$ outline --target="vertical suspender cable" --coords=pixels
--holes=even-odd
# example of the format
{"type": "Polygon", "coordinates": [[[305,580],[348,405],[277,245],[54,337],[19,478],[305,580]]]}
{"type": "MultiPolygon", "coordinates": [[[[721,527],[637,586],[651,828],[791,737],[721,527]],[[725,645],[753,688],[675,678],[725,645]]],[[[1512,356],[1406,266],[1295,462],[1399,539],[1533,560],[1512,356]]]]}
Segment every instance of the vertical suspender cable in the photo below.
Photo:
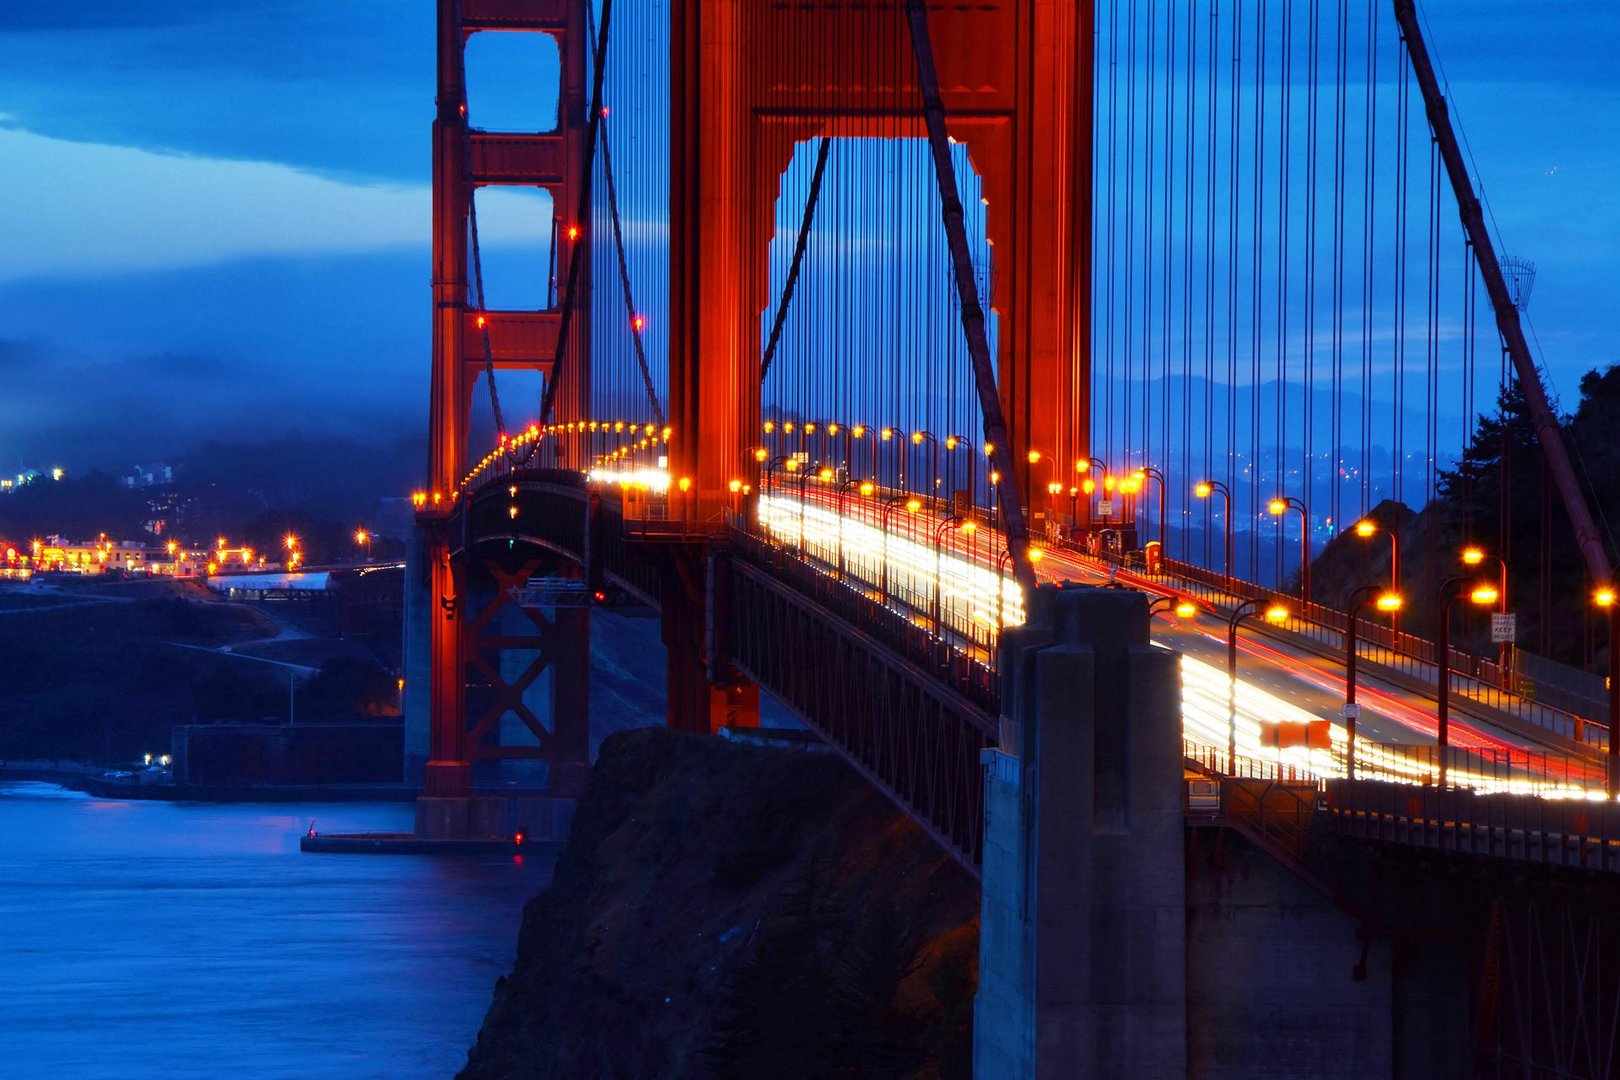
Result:
{"type": "Polygon", "coordinates": [[[953,162],[949,151],[944,110],[928,30],[926,0],[908,0],[907,9],[918,79],[923,95],[927,128],[958,294],[962,304],[962,320],[974,369],[975,381],[983,415],[985,441],[993,446],[992,459],[1007,481],[997,486],[999,508],[1012,557],[1013,573],[1029,602],[1033,600],[1035,577],[1028,555],[1029,541],[1027,527],[1016,483],[1007,430],[986,333],[984,316],[977,294],[953,162]]]}

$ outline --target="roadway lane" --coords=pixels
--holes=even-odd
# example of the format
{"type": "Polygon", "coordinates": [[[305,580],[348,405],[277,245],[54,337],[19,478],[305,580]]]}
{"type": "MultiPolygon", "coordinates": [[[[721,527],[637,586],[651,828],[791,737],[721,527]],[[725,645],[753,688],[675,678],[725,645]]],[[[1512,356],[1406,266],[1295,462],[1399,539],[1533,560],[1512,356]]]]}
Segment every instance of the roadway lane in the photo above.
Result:
{"type": "MultiPolygon", "coordinates": [[[[999,626],[1022,622],[1022,598],[1013,580],[998,573],[1005,540],[987,527],[958,531],[925,509],[909,510],[903,500],[878,501],[807,484],[802,505],[794,493],[760,500],[764,523],[780,542],[803,547],[807,554],[844,571],[925,624],[931,619],[937,585],[942,582],[941,621],[966,650],[988,657],[999,626]]],[[[1238,753],[1325,774],[1342,773],[1346,736],[1341,715],[1345,678],[1341,662],[1244,630],[1239,634],[1238,753]],[[1261,721],[1300,722],[1323,718],[1333,723],[1333,751],[1276,750],[1261,744],[1261,721]]],[[[1200,620],[1155,619],[1153,640],[1183,653],[1184,711],[1188,738],[1224,749],[1228,735],[1225,616],[1210,614],[1200,620]]],[[[1438,738],[1433,700],[1365,672],[1358,677],[1358,761],[1366,763],[1373,744],[1433,746],[1438,738]]],[[[1546,748],[1495,727],[1461,702],[1454,704],[1450,727],[1453,746],[1487,752],[1542,753],[1546,748]]],[[[1108,572],[1064,549],[1045,549],[1037,568],[1041,580],[1108,584],[1108,572]]],[[[1595,769],[1590,780],[1602,782],[1595,769]]]]}

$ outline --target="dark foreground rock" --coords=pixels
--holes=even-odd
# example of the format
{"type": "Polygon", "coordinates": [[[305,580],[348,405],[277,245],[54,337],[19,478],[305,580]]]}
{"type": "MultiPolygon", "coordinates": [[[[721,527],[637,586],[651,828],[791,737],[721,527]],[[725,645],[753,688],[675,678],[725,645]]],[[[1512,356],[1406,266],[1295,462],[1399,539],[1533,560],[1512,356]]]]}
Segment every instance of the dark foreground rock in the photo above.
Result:
{"type": "Polygon", "coordinates": [[[714,739],[645,728],[606,739],[551,886],[526,906],[514,971],[501,980],[462,1077],[966,1077],[969,1071],[978,899],[977,884],[917,827],[846,765],[832,756],[739,747],[714,739]]]}

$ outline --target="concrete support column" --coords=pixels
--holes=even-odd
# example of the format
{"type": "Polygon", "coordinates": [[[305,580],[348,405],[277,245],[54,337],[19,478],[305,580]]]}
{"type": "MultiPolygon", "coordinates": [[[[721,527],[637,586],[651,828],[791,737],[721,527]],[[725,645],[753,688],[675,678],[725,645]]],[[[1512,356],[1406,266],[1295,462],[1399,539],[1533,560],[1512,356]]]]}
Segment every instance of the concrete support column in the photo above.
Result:
{"type": "Polygon", "coordinates": [[[427,538],[421,529],[414,529],[408,539],[403,594],[402,693],[403,749],[403,784],[420,788],[429,754],[429,726],[432,617],[434,608],[426,559],[427,538]]]}
{"type": "Polygon", "coordinates": [[[560,608],[551,613],[553,625],[550,644],[552,705],[551,712],[552,752],[548,790],[552,795],[576,798],[583,794],[590,768],[590,610],[586,608],[560,608]]]}
{"type": "Polygon", "coordinates": [[[1007,635],[1003,674],[1003,748],[987,752],[979,988],[975,1006],[974,1074],[1010,1078],[1179,1080],[1187,1075],[1184,826],[1178,658],[1148,643],[1147,602],[1141,594],[1106,589],[1042,587],[1032,599],[1030,624],[1007,635]]]}
{"type": "Polygon", "coordinates": [[[704,563],[672,548],[663,567],[660,602],[663,641],[667,652],[667,725],[673,730],[702,734],[710,732],[711,688],[705,657],[705,594],[699,579],[704,563]]]}

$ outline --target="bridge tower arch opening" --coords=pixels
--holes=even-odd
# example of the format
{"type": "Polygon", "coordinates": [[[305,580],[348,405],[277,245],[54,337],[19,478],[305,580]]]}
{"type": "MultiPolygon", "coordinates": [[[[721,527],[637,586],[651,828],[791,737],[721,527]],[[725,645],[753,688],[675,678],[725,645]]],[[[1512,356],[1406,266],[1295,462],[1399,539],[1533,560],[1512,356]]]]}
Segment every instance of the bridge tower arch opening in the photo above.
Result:
{"type": "MultiPolygon", "coordinates": [[[[770,317],[769,257],[781,180],[800,144],[830,139],[922,139],[927,135],[904,3],[775,5],[753,0],[674,0],[671,36],[671,377],[672,469],[693,479],[699,512],[717,515],[730,501],[728,485],[759,439],[761,319],[770,317]]],[[[1024,505],[1034,506],[1029,451],[1062,463],[1086,457],[1088,424],[1092,89],[1091,6],[1041,0],[932,4],[929,21],[951,139],[963,145],[983,186],[987,236],[998,261],[990,301],[999,319],[998,373],[1024,505]]]]}

